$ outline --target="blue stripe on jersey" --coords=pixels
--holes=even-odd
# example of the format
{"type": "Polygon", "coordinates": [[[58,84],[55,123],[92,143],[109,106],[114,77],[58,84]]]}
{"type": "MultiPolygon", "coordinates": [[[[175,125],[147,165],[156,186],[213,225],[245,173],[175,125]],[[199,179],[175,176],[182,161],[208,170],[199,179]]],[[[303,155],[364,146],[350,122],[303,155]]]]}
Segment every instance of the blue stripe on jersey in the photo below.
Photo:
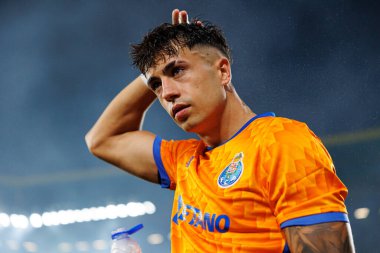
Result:
{"type": "Polygon", "coordinates": [[[169,188],[170,186],[170,180],[168,175],[164,167],[161,157],[160,151],[162,139],[160,137],[156,136],[156,137],[153,144],[153,154],[156,165],[158,169],[162,188],[169,188]]]}
{"type": "Polygon", "coordinates": [[[288,220],[284,222],[280,225],[281,229],[291,226],[303,226],[312,225],[329,222],[350,222],[346,213],[338,212],[327,212],[329,213],[324,213],[306,216],[292,219],[288,220]]]}

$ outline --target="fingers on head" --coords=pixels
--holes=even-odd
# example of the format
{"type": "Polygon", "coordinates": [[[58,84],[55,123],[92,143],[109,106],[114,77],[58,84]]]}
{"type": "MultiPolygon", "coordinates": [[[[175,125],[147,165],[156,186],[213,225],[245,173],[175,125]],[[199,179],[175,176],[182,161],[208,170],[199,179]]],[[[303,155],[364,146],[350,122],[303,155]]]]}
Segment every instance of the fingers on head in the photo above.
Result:
{"type": "Polygon", "coordinates": [[[186,11],[184,10],[182,11],[180,11],[179,16],[179,22],[182,23],[189,23],[188,20],[188,15],[186,11]]]}
{"type": "Polygon", "coordinates": [[[179,24],[179,15],[180,11],[178,9],[174,9],[172,12],[172,24],[177,25],[175,24],[179,24]]]}
{"type": "Polygon", "coordinates": [[[185,10],[179,11],[179,9],[174,9],[172,12],[172,24],[176,25],[178,24],[189,23],[188,19],[188,15],[186,11],[185,10]]]}

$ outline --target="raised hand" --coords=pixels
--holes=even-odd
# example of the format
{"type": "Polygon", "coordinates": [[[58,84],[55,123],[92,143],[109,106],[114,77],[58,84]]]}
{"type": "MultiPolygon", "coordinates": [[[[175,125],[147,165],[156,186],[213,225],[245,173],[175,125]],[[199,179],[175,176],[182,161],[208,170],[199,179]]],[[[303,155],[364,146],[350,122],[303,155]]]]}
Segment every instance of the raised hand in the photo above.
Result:
{"type": "Polygon", "coordinates": [[[182,24],[187,24],[189,23],[188,16],[187,12],[184,10],[180,11],[179,9],[174,9],[172,12],[172,23],[173,25],[182,24]]]}

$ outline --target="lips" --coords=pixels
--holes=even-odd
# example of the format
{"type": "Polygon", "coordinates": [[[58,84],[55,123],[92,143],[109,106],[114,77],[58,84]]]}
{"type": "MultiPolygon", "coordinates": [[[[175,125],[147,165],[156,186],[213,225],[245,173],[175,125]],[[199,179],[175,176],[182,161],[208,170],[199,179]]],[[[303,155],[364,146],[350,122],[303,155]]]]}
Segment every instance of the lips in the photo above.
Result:
{"type": "Polygon", "coordinates": [[[172,111],[172,117],[175,118],[177,114],[178,113],[179,113],[183,110],[189,107],[190,107],[190,105],[182,104],[177,104],[173,106],[172,111]]]}

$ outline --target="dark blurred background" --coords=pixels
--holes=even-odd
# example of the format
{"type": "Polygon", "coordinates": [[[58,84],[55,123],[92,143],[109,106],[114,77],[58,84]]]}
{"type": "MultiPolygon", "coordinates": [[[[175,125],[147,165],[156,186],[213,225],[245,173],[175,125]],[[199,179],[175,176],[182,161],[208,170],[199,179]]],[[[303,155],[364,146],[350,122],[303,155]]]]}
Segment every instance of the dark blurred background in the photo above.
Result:
{"type": "MultiPolygon", "coordinates": [[[[380,1],[205,1],[161,1],[149,0],[129,1],[71,0],[43,1],[8,1],[0,0],[0,252],[109,252],[111,230],[121,226],[130,227],[142,222],[146,227],[135,235],[144,252],[170,252],[169,229],[172,192],[128,175],[90,155],[84,141],[84,136],[108,103],[120,90],[140,73],[132,67],[129,55],[129,44],[138,42],[146,32],[162,22],[170,22],[172,8],[187,9],[191,15],[217,23],[224,31],[233,50],[233,82],[244,101],[257,113],[273,111],[278,115],[306,122],[325,143],[334,160],[338,174],[350,191],[346,202],[358,252],[377,252],[380,237],[377,230],[380,225],[380,1]]],[[[178,129],[156,102],[147,115],[144,127],[166,138],[185,138],[189,136],[178,129]]]]}

